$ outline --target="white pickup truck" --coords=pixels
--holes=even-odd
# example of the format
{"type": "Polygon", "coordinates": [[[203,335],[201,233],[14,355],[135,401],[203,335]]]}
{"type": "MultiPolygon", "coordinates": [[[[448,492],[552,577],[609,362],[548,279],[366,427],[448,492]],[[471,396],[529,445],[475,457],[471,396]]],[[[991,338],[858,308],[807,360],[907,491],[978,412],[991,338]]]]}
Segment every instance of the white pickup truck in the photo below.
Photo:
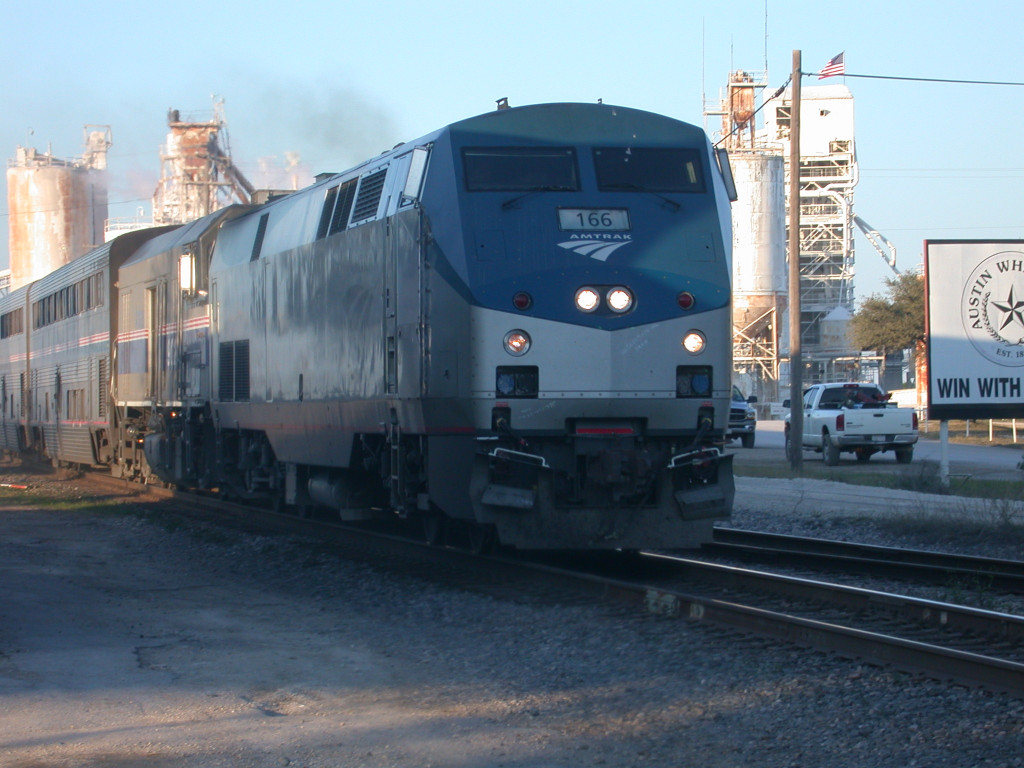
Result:
{"type": "MultiPolygon", "coordinates": [[[[822,452],[825,464],[832,466],[838,464],[840,453],[846,451],[855,453],[858,461],[866,461],[875,453],[893,450],[898,463],[905,464],[912,461],[914,445],[918,439],[918,418],[915,411],[889,402],[889,396],[873,384],[851,383],[829,383],[814,385],[806,389],[803,396],[803,449],[822,452]]],[[[793,444],[788,414],[785,423],[786,454],[790,457],[793,444]]]]}

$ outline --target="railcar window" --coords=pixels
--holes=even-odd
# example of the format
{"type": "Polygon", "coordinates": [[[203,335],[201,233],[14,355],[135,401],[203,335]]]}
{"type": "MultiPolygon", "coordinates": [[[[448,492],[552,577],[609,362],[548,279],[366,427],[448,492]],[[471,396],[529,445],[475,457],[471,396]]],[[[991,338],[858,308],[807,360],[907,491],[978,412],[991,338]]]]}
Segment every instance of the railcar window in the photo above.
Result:
{"type": "Polygon", "coordinates": [[[593,154],[599,189],[603,191],[620,190],[631,191],[700,193],[706,190],[700,162],[700,155],[698,150],[687,148],[607,147],[594,149],[593,154]]]}
{"type": "Polygon", "coordinates": [[[576,191],[580,188],[576,150],[570,147],[467,147],[462,150],[466,188],[470,191],[520,191],[524,192],[553,190],[576,191]]]}
{"type": "Polygon", "coordinates": [[[0,338],[7,338],[10,336],[22,333],[24,331],[23,322],[23,308],[18,308],[0,316],[0,338]]]}
{"type": "Polygon", "coordinates": [[[103,305],[102,272],[98,272],[72,285],[61,289],[33,303],[32,308],[33,329],[38,329],[59,321],[70,318],[103,305]]]}

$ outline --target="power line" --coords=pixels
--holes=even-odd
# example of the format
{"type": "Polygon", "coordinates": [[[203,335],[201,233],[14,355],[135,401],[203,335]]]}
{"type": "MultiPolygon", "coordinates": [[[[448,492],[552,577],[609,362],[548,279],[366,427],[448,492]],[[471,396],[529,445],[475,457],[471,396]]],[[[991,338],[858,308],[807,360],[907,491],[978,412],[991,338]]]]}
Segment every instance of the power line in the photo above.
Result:
{"type": "MultiPolygon", "coordinates": [[[[859,74],[844,73],[836,76],[869,79],[878,79],[907,81],[961,84],[993,85],[1004,86],[1024,86],[1024,82],[1008,81],[968,80],[963,79],[933,78],[898,76],[859,74]]],[[[804,76],[818,75],[818,72],[801,72],[800,74],[804,76]]]]}
{"type": "MultiPolygon", "coordinates": [[[[0,219],[8,219],[15,215],[21,216],[38,214],[43,213],[57,213],[63,211],[81,211],[90,209],[92,204],[88,202],[84,202],[76,206],[63,206],[52,208],[35,208],[29,211],[22,211],[12,215],[9,210],[5,211],[0,211],[0,219]]],[[[133,199],[114,201],[108,201],[108,209],[113,206],[151,202],[151,198],[137,198],[133,199]]]]}

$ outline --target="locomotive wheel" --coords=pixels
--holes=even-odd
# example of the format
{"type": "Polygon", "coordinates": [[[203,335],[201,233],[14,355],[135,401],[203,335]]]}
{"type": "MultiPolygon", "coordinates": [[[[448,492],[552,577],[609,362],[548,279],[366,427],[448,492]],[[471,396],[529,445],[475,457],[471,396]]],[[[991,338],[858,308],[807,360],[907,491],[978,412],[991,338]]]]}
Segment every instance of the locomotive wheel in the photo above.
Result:
{"type": "Polygon", "coordinates": [[[447,540],[448,526],[447,518],[439,512],[429,512],[422,516],[422,520],[424,540],[431,546],[444,546],[447,540]]]}
{"type": "Polygon", "coordinates": [[[468,530],[469,538],[469,549],[473,554],[482,555],[492,552],[496,547],[498,543],[497,529],[492,525],[477,524],[471,523],[468,530]]]}

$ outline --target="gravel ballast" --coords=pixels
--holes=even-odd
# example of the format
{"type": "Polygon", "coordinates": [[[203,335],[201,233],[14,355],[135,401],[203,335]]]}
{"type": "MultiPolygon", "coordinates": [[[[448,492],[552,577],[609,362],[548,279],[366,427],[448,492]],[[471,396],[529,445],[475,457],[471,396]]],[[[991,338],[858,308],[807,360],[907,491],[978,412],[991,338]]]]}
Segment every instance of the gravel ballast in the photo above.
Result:
{"type": "MultiPolygon", "coordinates": [[[[460,591],[324,554],[299,540],[230,532],[128,513],[32,508],[21,505],[0,507],[0,767],[279,766],[711,766],[1024,766],[1024,700],[922,678],[690,622],[633,614],[608,605],[534,605],[460,591]]],[[[835,539],[846,529],[893,542],[908,531],[898,526],[878,526],[875,517],[793,509],[793,492],[785,516],[797,522],[789,528],[827,528],[835,539]]],[[[764,529],[785,527],[760,481],[757,496],[740,489],[733,525],[764,529]]],[[[74,481],[53,481],[45,493],[76,497],[74,481]]]]}

